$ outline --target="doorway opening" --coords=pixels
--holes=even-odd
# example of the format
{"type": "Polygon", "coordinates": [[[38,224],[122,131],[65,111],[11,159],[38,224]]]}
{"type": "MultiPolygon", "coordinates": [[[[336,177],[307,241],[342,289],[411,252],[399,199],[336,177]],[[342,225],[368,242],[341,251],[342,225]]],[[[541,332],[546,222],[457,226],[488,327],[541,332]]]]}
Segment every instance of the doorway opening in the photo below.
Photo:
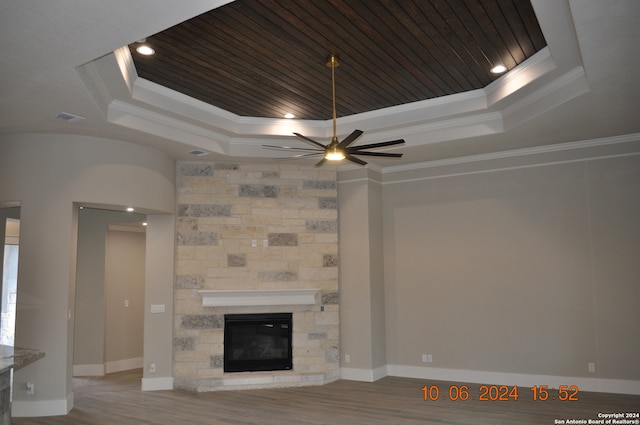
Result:
{"type": "Polygon", "coordinates": [[[0,337],[0,344],[4,345],[13,346],[15,339],[15,327],[18,271],[19,249],[19,238],[20,222],[19,218],[11,218],[7,217],[4,223],[0,224],[4,226],[4,240],[2,272],[1,316],[0,337]]]}
{"type": "Polygon", "coordinates": [[[143,368],[145,256],[145,215],[111,210],[84,207],[78,210],[78,242],[76,270],[76,289],[73,376],[100,376],[110,373],[143,368]]]}

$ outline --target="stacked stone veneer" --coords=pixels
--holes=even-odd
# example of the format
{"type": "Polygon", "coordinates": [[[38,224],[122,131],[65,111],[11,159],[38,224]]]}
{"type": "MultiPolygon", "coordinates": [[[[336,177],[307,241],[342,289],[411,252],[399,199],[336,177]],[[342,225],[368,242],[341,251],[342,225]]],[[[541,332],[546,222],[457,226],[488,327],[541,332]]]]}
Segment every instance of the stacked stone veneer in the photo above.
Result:
{"type": "Polygon", "coordinates": [[[258,388],[321,384],[339,378],[339,342],[337,187],[335,170],[311,167],[193,162],[179,162],[177,172],[176,269],[174,317],[174,384],[176,388],[198,391],[225,389],[258,388]],[[223,373],[223,353],[224,313],[262,313],[267,312],[293,312],[293,369],[288,371],[223,373]],[[268,289],[302,289],[319,289],[314,305],[231,307],[203,307],[199,289],[235,290],[268,289]]]}

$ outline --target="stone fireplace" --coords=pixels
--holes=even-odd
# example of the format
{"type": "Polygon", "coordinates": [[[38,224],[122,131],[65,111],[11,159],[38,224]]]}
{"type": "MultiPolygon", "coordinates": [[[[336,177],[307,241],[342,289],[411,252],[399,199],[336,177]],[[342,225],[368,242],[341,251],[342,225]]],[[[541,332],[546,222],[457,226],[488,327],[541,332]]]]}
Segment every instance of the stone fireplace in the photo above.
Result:
{"type": "Polygon", "coordinates": [[[336,170],[311,167],[195,162],[179,162],[178,167],[178,213],[176,231],[176,277],[174,301],[174,387],[195,391],[276,387],[325,384],[339,378],[339,324],[337,212],[336,170]],[[273,313],[291,315],[291,367],[279,370],[225,371],[225,317],[262,315],[273,313]]]}

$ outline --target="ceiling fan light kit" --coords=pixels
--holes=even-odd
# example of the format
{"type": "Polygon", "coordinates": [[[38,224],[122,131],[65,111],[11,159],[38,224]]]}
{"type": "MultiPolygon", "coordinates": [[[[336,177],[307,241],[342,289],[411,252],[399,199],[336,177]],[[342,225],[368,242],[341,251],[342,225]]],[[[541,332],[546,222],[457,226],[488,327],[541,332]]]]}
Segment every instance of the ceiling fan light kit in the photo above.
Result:
{"type": "Polygon", "coordinates": [[[298,138],[314,146],[314,149],[296,148],[280,146],[263,145],[263,147],[271,149],[285,150],[307,152],[312,153],[303,153],[290,157],[278,159],[293,159],[321,155],[324,157],[314,166],[318,167],[322,165],[327,161],[341,161],[345,159],[359,165],[365,165],[368,163],[353,155],[388,157],[394,157],[398,158],[403,155],[399,153],[391,153],[369,152],[363,149],[368,149],[386,147],[405,143],[403,139],[366,145],[356,146],[351,146],[364,132],[360,130],[355,130],[349,135],[341,141],[337,138],[337,120],[335,86],[335,68],[339,66],[339,61],[338,56],[334,54],[330,54],[327,59],[326,65],[331,68],[332,84],[333,118],[333,136],[330,143],[327,145],[322,144],[299,133],[293,133],[298,138]]]}
{"type": "Polygon", "coordinates": [[[345,159],[345,154],[341,150],[336,147],[329,149],[328,148],[325,154],[324,158],[331,161],[339,161],[345,159]]]}

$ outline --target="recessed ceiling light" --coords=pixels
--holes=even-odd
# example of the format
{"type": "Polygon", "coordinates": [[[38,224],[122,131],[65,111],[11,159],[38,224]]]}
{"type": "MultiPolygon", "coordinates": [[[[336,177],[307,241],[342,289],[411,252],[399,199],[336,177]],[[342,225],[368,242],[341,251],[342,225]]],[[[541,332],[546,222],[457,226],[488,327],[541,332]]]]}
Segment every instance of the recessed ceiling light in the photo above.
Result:
{"type": "Polygon", "coordinates": [[[142,226],[146,226],[149,224],[146,222],[142,222],[142,224],[141,222],[142,226]]]}
{"type": "Polygon", "coordinates": [[[128,212],[133,212],[134,210],[134,208],[130,207],[129,207],[125,210],[128,212]]]}
{"type": "Polygon", "coordinates": [[[507,69],[505,66],[500,64],[493,67],[490,71],[495,74],[497,74],[505,72],[507,69]]]}
{"type": "Polygon", "coordinates": [[[284,116],[284,118],[289,119],[295,118],[295,115],[291,113],[286,113],[284,116]]]}
{"type": "Polygon", "coordinates": [[[136,50],[139,54],[149,56],[149,55],[153,55],[155,52],[155,50],[149,46],[145,44],[144,44],[137,47],[136,50]]]}

